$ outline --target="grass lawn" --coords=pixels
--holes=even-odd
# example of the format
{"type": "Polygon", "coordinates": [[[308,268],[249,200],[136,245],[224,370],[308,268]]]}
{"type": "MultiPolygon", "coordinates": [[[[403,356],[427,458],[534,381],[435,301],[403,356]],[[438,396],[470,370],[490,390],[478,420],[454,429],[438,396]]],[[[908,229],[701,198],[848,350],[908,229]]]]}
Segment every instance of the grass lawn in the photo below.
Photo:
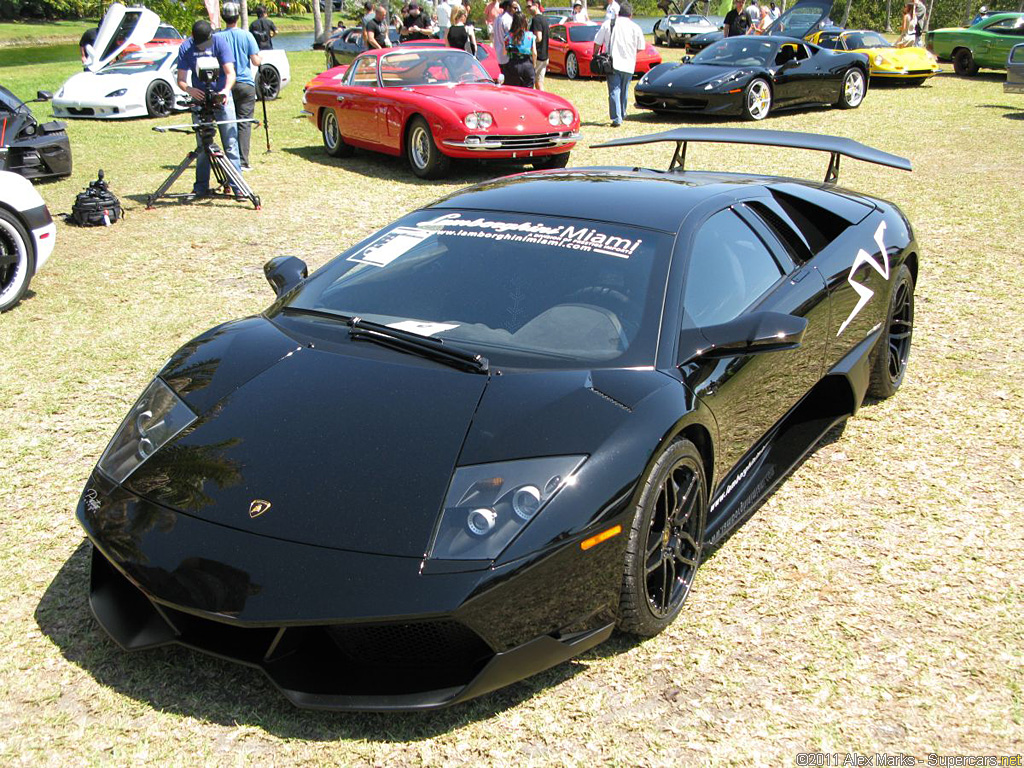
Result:
{"type": "MultiPolygon", "coordinates": [[[[153,133],[154,120],[70,123],[75,171],[70,179],[37,187],[54,213],[69,212],[74,197],[102,167],[129,215],[109,230],[58,225],[57,251],[20,306],[0,318],[0,711],[0,764],[9,765],[119,764],[670,765],[705,762],[791,766],[800,752],[1005,755],[1024,752],[1024,473],[1022,463],[1024,315],[1020,225],[1024,99],[1002,93],[1002,74],[963,79],[946,73],[917,89],[876,88],[858,110],[815,109],[773,117],[757,127],[846,135],[912,159],[913,174],[845,160],[843,184],[899,203],[912,222],[922,249],[914,347],[906,383],[896,398],[866,406],[796,471],[750,521],[702,569],[687,607],[669,632],[641,644],[617,638],[577,660],[447,712],[419,715],[311,713],[292,708],[256,671],[177,648],[126,655],[98,628],[87,605],[88,550],[72,513],[84,482],[126,410],[176,346],[218,322],[262,311],[273,299],[260,267],[272,255],[298,254],[313,268],[400,215],[449,192],[505,172],[504,167],[459,166],[449,181],[419,182],[401,160],[363,152],[338,161],[323,153],[319,135],[299,113],[302,85],[322,65],[322,53],[291,54],[294,80],[269,110],[273,153],[265,154],[262,132],[254,133],[250,183],[265,201],[262,212],[227,200],[144,209],[144,200],[189,149],[189,137],[153,133]]],[[[688,121],[633,112],[620,130],[608,128],[605,85],[551,77],[549,88],[571,98],[583,112],[586,140],[573,154],[571,165],[614,164],[668,167],[669,146],[591,150],[602,139],[664,130],[688,121]]],[[[771,149],[692,146],[687,166],[824,178],[825,155],[771,149]]],[[[23,97],[58,86],[79,68],[72,62],[5,67],[3,83],[23,97]]]]}

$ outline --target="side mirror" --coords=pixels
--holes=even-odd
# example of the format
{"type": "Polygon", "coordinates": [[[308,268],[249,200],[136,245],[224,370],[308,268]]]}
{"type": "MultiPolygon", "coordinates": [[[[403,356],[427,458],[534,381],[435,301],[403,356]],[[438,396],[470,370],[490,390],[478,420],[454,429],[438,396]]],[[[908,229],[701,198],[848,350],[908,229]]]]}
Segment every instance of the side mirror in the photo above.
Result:
{"type": "Polygon", "coordinates": [[[37,95],[35,101],[40,101],[40,102],[52,100],[53,96],[52,92],[42,90],[38,90],[37,95]]]}
{"type": "Polygon", "coordinates": [[[745,315],[723,324],[692,330],[683,331],[680,338],[679,365],[698,359],[714,359],[725,357],[795,349],[799,347],[808,323],[805,318],[782,313],[765,311],[745,315]]]}
{"type": "Polygon", "coordinates": [[[690,55],[684,55],[681,60],[683,64],[686,64],[691,62],[693,57],[690,55]]]}
{"type": "Polygon", "coordinates": [[[308,268],[304,261],[292,256],[279,256],[271,259],[264,264],[264,272],[267,280],[278,296],[285,294],[297,285],[308,276],[308,268]]]}
{"type": "Polygon", "coordinates": [[[497,84],[499,85],[503,85],[505,81],[505,77],[503,73],[499,73],[498,79],[497,80],[497,84]]]}

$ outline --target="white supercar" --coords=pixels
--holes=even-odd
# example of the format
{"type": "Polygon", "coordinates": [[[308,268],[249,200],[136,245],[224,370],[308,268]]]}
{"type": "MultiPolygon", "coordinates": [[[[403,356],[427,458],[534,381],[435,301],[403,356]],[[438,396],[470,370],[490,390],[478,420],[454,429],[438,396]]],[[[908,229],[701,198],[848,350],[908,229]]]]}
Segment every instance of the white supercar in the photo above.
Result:
{"type": "Polygon", "coordinates": [[[27,291],[31,278],[46,262],[54,249],[56,228],[48,209],[40,195],[28,180],[12,172],[0,171],[0,313],[14,307],[27,291]]]}

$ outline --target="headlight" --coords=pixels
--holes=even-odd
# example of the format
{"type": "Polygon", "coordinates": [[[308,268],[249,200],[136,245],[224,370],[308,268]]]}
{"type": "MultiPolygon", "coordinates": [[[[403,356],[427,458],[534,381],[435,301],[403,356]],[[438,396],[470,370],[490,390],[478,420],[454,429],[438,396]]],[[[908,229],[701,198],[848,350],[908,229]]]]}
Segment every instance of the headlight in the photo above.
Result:
{"type": "Polygon", "coordinates": [[[428,555],[430,559],[479,560],[496,558],[515,537],[565,485],[572,483],[574,474],[586,459],[581,456],[565,456],[521,460],[463,467],[457,469],[451,482],[428,555]]]}
{"type": "Polygon", "coordinates": [[[105,98],[114,98],[126,95],[127,90],[126,88],[122,88],[107,94],[105,98]]]}
{"type": "Polygon", "coordinates": [[[572,111],[567,109],[559,110],[560,119],[562,124],[566,126],[570,126],[573,122],[574,116],[572,111]]]}
{"type": "Polygon", "coordinates": [[[493,118],[491,114],[487,112],[471,112],[464,119],[464,123],[469,130],[484,130],[490,127],[493,123],[493,118]]]}
{"type": "Polygon", "coordinates": [[[560,110],[554,110],[549,113],[548,119],[549,123],[553,126],[559,126],[561,123],[560,110]]]}
{"type": "Polygon", "coordinates": [[[98,462],[98,469],[116,483],[121,484],[149,457],[196,420],[197,415],[158,377],[147,388],[123,421],[98,462]]]}
{"type": "Polygon", "coordinates": [[[874,57],[874,64],[877,66],[882,66],[884,62],[884,57],[880,54],[879,54],[874,57]]]}

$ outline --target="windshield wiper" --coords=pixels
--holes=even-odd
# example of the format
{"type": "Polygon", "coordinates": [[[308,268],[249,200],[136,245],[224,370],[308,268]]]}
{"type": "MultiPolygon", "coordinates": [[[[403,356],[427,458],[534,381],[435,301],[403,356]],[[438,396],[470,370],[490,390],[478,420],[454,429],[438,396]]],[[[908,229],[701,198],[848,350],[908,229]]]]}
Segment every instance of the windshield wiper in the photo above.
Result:
{"type": "Polygon", "coordinates": [[[309,308],[286,305],[280,311],[287,313],[302,314],[332,320],[341,323],[349,323],[352,319],[350,316],[325,310],[321,310],[309,308]]]}
{"type": "Polygon", "coordinates": [[[394,328],[357,317],[348,320],[352,339],[364,339],[410,353],[417,354],[453,367],[480,373],[487,373],[489,369],[489,361],[483,356],[445,346],[443,341],[394,328]]]}

